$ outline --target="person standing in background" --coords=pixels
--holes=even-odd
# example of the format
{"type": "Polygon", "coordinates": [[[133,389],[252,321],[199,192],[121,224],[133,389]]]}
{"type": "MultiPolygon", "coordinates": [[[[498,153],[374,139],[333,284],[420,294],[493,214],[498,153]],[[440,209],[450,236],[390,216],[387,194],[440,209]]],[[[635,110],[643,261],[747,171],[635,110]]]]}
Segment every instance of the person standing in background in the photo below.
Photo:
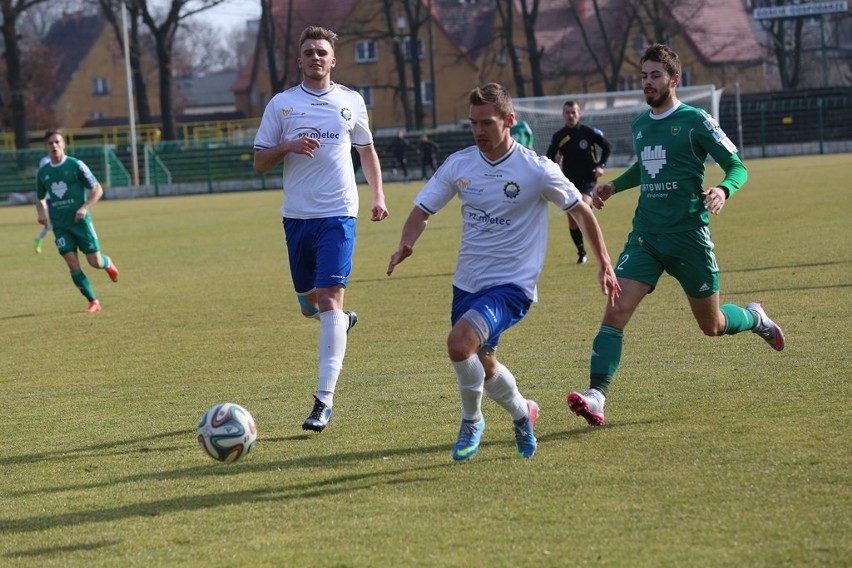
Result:
{"type": "Polygon", "coordinates": [[[410,178],[409,177],[407,158],[407,153],[409,149],[413,147],[411,143],[406,140],[404,131],[400,130],[397,133],[396,137],[388,144],[387,149],[393,155],[396,165],[402,169],[404,183],[408,183],[410,178]]]}
{"type": "MultiPolygon", "coordinates": [[[[591,195],[598,178],[602,175],[611,151],[611,146],[599,129],[580,124],[581,110],[575,101],[569,100],[563,104],[563,118],[566,125],[554,134],[546,153],[547,157],[560,164],[564,174],[578,188],[587,204],[591,204],[592,200],[591,195]],[[599,146],[600,154],[596,151],[599,146]]],[[[588,260],[581,232],[572,218],[568,216],[570,235],[577,249],[577,264],[585,264],[588,260]]]]}
{"type": "Polygon", "coordinates": [[[418,149],[421,159],[421,180],[427,180],[427,167],[431,169],[433,175],[437,169],[437,155],[439,151],[439,145],[435,142],[428,138],[427,134],[421,134],[418,145],[418,149]]]}

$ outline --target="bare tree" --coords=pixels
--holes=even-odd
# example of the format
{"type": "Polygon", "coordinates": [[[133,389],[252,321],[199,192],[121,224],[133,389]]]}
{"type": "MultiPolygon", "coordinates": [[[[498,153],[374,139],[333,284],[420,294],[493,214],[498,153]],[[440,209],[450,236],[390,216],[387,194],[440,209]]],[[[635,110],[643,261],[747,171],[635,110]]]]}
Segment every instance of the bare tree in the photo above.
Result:
{"type": "Polygon", "coordinates": [[[424,128],[426,119],[423,100],[423,58],[426,51],[420,49],[425,43],[421,36],[429,22],[430,15],[422,0],[383,0],[382,7],[387,28],[388,37],[393,42],[394,58],[399,79],[399,89],[397,93],[405,113],[407,130],[413,127],[419,130],[424,128]],[[404,15],[404,21],[407,31],[402,34],[397,34],[398,25],[397,18],[398,13],[404,15]],[[409,92],[413,93],[413,113],[410,107],[409,92]],[[409,69],[411,74],[411,87],[409,90],[407,78],[409,69]]]}
{"type": "Polygon", "coordinates": [[[495,4],[500,19],[504,48],[511,65],[513,77],[515,83],[516,93],[517,97],[527,97],[526,84],[526,79],[523,74],[522,65],[519,54],[519,50],[514,42],[515,27],[514,22],[515,9],[514,8],[515,0],[497,0],[495,4]]]}
{"type": "Polygon", "coordinates": [[[294,0],[287,0],[287,11],[282,23],[281,18],[277,18],[272,8],[273,4],[272,0],[261,0],[261,9],[260,30],[265,48],[266,67],[270,80],[271,93],[277,93],[283,90],[289,84],[292,79],[290,72],[293,67],[291,60],[295,57],[292,51],[295,40],[293,36],[293,19],[294,0]],[[278,55],[279,49],[282,53],[281,65],[278,64],[278,55]],[[279,29],[279,24],[283,24],[283,29],[279,29]],[[281,38],[280,44],[276,39],[281,38]]]}
{"type": "Polygon", "coordinates": [[[189,75],[200,76],[222,71],[236,69],[238,64],[237,43],[228,41],[236,36],[232,33],[226,36],[211,23],[204,21],[196,21],[176,40],[175,49],[181,55],[180,59],[185,68],[177,70],[180,75],[189,75]]]}
{"type": "Polygon", "coordinates": [[[803,47],[803,18],[779,19],[764,20],[761,24],[769,41],[768,50],[776,62],[782,90],[795,90],[799,86],[801,78],[803,47]]]}
{"type": "Polygon", "coordinates": [[[544,52],[538,46],[535,31],[539,12],[540,0],[518,0],[521,7],[521,22],[523,26],[526,42],[527,53],[530,65],[532,83],[534,96],[544,96],[543,78],[541,68],[541,62],[544,52]]]}
{"type": "Polygon", "coordinates": [[[221,3],[226,0],[172,0],[166,10],[165,14],[160,14],[149,4],[149,0],[127,0],[137,7],[144,23],[153,37],[158,63],[159,91],[162,125],[162,135],[164,140],[173,140],[177,138],[177,131],[174,113],[172,92],[175,38],[184,21],[194,15],[209,9],[221,3]]]}
{"type": "Polygon", "coordinates": [[[6,80],[9,91],[9,103],[12,126],[14,131],[15,145],[17,149],[24,149],[29,147],[27,135],[27,116],[25,94],[25,85],[22,61],[23,57],[17,25],[19,17],[30,8],[48,0],[0,0],[0,12],[4,20],[0,25],[5,47],[6,80]]]}
{"type": "Polygon", "coordinates": [[[579,31],[588,56],[592,61],[596,71],[601,77],[607,91],[617,91],[630,35],[629,30],[638,20],[638,5],[644,0],[624,0],[617,6],[608,5],[608,12],[604,15],[599,0],[591,0],[593,16],[587,17],[581,4],[588,4],[583,0],[567,0],[570,12],[579,31]]]}

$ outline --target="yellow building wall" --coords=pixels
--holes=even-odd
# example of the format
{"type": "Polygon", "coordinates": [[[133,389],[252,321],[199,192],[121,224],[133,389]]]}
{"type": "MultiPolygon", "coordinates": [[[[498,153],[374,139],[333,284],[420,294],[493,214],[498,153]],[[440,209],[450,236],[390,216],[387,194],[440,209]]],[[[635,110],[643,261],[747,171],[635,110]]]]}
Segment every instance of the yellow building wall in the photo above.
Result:
{"type": "MultiPolygon", "coordinates": [[[[352,20],[336,31],[339,37],[335,51],[337,63],[332,72],[332,80],[349,87],[373,87],[373,105],[371,109],[371,128],[375,130],[405,128],[405,119],[403,109],[394,89],[389,86],[399,84],[395,63],[392,41],[388,38],[377,40],[377,60],[373,62],[356,63],[356,45],[361,39],[380,37],[387,34],[386,24],[380,17],[370,21],[352,20]]],[[[439,25],[434,24],[432,31],[433,43],[435,114],[437,125],[442,126],[468,120],[468,93],[475,86],[492,81],[501,82],[514,94],[515,90],[510,63],[499,63],[497,50],[485,49],[480,61],[470,61],[439,25]]],[[[266,103],[274,95],[271,91],[264,50],[261,40],[259,64],[251,94],[240,94],[236,100],[236,107],[250,116],[261,116],[266,103]],[[263,99],[263,104],[252,104],[257,99],[263,99]]],[[[424,81],[431,81],[428,28],[424,24],[419,31],[419,37],[423,40],[425,53],[421,61],[421,76],[424,81]]],[[[379,14],[379,3],[375,0],[365,0],[358,5],[358,13],[379,14]]],[[[424,126],[431,129],[433,122],[432,105],[424,105],[424,126]]],[[[522,29],[517,27],[516,45],[523,45],[522,29]]],[[[411,65],[406,70],[409,90],[412,84],[411,65]]],[[[396,30],[401,35],[407,33],[408,27],[396,30]]],[[[414,111],[413,94],[409,106],[414,111]]],[[[530,75],[526,66],[525,75],[530,75]]],[[[500,34],[496,28],[493,34],[500,34]]]]}
{"type": "MultiPolygon", "coordinates": [[[[85,58],[78,66],[55,108],[57,125],[66,128],[80,128],[88,119],[98,116],[128,118],[127,84],[124,57],[111,27],[107,25],[85,58]],[[107,94],[95,94],[94,83],[99,78],[106,79],[108,87],[107,94]]],[[[151,111],[156,117],[160,113],[158,85],[155,73],[149,63],[146,70],[146,83],[151,111]]]]}

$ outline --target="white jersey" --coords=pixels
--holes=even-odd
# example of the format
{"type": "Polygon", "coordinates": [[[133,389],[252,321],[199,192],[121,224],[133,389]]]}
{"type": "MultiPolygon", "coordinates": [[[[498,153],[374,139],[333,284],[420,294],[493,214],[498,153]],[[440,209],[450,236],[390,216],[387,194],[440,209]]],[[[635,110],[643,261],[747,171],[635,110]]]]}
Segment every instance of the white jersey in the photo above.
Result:
{"type": "Polygon", "coordinates": [[[582,199],[578,190],[561,172],[558,165],[545,157],[540,156],[514,142],[511,150],[496,162],[489,161],[475,145],[455,153],[445,161],[416,197],[415,205],[430,215],[435,214],[457,195],[461,202],[462,230],[461,243],[453,283],[462,290],[473,292],[498,285],[511,284],[519,286],[533,302],[537,300],[536,285],[545,260],[548,235],[548,201],[567,212],[576,206],[582,199]]]}
{"type": "Polygon", "coordinates": [[[270,149],[287,140],[304,137],[314,137],[320,140],[320,147],[314,151],[314,156],[291,153],[283,157],[283,179],[284,201],[281,208],[282,217],[304,219],[344,216],[358,217],[358,195],[351,154],[351,146],[369,146],[373,143],[365,102],[360,94],[344,86],[333,83],[327,91],[319,92],[310,91],[302,84],[277,94],[267,105],[254,141],[254,149],[270,149]]]}

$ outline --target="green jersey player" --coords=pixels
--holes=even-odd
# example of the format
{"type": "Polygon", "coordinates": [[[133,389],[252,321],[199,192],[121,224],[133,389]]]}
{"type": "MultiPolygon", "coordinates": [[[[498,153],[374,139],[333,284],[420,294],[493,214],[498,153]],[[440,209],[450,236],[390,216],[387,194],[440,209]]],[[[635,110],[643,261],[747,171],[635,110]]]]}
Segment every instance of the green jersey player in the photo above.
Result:
{"type": "Polygon", "coordinates": [[[664,45],[656,44],[647,48],[640,61],[643,90],[650,109],[635,120],[632,129],[637,161],[624,173],[611,182],[595,187],[592,198],[595,206],[600,209],[613,194],[638,186],[640,191],[631,232],[614,269],[622,290],[615,302],[607,305],[601,327],[593,342],[590,369],[590,389],[584,393],[570,392],[567,402],[570,409],[594,427],[604,423],[604,402],[610,383],[620,364],[624,329],[643,298],[654,290],[662,273],[667,272],[678,280],[688,299],[694,317],[705,336],[715,336],[753,331],[778,351],[784,348],[784,333],[766,314],[758,302],[742,307],[731,304],[720,305],[718,268],[708,226],[710,213],[718,215],[727,201],[746,181],[748,172],[736,154],[737,149],[710,115],[680,102],[675,93],[681,78],[681,66],[677,54],[664,45]],[[714,186],[704,189],[705,161],[709,154],[725,171],[724,179],[714,186]]]}
{"type": "Polygon", "coordinates": [[[103,188],[85,163],[65,154],[65,140],[61,130],[51,130],[45,133],[45,143],[50,159],[39,168],[37,175],[37,207],[38,222],[43,225],[52,224],[57,249],[66,261],[74,284],[89,301],[87,312],[92,313],[101,311],[101,306],[93,291],[92,287],[81,267],[77,251],[82,251],[92,267],[105,270],[112,281],[117,282],[119,275],[118,269],[108,256],[101,253],[98,238],[91,220],[90,208],[103,196],[103,188]],[[47,202],[48,196],[50,200],[49,209],[47,202]]]}

